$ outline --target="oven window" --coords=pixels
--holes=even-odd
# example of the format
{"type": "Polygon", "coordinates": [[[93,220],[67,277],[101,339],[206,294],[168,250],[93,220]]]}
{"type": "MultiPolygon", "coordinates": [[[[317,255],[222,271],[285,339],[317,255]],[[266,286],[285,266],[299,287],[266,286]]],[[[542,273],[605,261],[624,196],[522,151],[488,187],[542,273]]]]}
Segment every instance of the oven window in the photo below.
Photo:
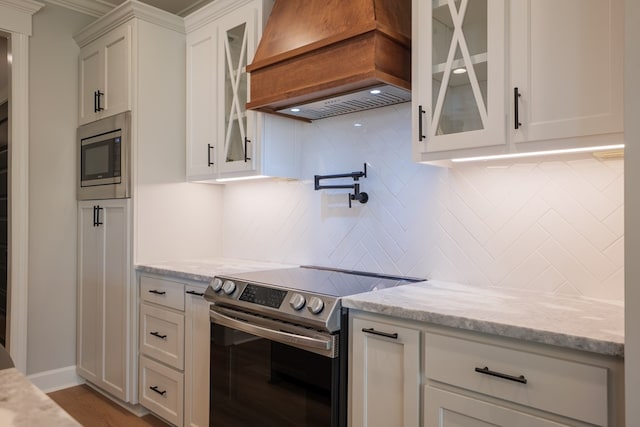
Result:
{"type": "Polygon", "coordinates": [[[212,323],[211,368],[211,393],[210,426],[221,427],[330,427],[332,420],[332,393],[337,393],[337,385],[332,388],[338,367],[338,359],[329,358],[218,325],[212,323]]]}

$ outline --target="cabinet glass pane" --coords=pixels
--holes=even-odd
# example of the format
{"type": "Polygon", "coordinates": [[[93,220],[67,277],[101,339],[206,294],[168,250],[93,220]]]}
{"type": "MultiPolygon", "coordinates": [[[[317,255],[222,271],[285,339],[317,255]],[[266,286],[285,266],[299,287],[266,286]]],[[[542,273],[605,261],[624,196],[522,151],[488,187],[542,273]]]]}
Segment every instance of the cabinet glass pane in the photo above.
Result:
{"type": "Polygon", "coordinates": [[[484,129],[487,115],[486,107],[487,103],[487,0],[433,0],[432,31],[433,42],[432,57],[432,117],[435,134],[442,135],[484,129]]]}
{"type": "Polygon", "coordinates": [[[225,151],[225,158],[227,162],[244,161],[244,141],[246,134],[246,114],[245,105],[247,101],[247,75],[246,71],[247,57],[247,27],[244,23],[226,32],[225,49],[225,151]]]}

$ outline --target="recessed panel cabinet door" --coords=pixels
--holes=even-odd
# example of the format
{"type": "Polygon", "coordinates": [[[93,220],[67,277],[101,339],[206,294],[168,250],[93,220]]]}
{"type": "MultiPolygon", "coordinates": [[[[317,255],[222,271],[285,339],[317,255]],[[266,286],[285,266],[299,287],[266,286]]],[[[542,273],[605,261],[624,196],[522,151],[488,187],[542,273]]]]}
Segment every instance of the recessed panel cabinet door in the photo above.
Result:
{"type": "Polygon", "coordinates": [[[510,40],[511,90],[518,89],[519,95],[510,97],[513,113],[517,104],[519,127],[513,115],[510,124],[512,139],[516,142],[521,142],[602,134],[622,131],[622,77],[624,37],[623,1],[619,0],[518,0],[510,3],[510,40]]]}
{"type": "Polygon", "coordinates": [[[420,366],[419,331],[391,323],[374,321],[354,317],[352,321],[351,351],[349,374],[350,378],[350,425],[354,427],[386,427],[390,426],[407,427],[417,426],[419,422],[419,388],[420,366]]]}
{"type": "Polygon", "coordinates": [[[79,61],[79,85],[80,89],[79,98],[79,123],[81,124],[90,122],[97,119],[97,90],[104,90],[101,83],[103,79],[101,75],[102,54],[103,52],[98,43],[94,42],[81,50],[79,61]]]}
{"type": "Polygon", "coordinates": [[[426,385],[424,396],[424,427],[550,427],[565,427],[569,425],[559,423],[474,398],[455,393],[434,388],[426,385]]]}
{"type": "Polygon", "coordinates": [[[197,179],[215,178],[217,170],[217,154],[218,140],[216,132],[218,122],[216,73],[217,67],[217,46],[216,29],[214,24],[210,24],[192,32],[187,35],[187,177],[197,179]]]}
{"type": "Polygon", "coordinates": [[[122,25],[108,34],[104,39],[104,73],[105,77],[104,84],[104,93],[103,100],[104,116],[108,116],[129,110],[131,109],[130,92],[131,78],[132,74],[131,67],[131,33],[132,29],[131,25],[122,25]]]}
{"type": "Polygon", "coordinates": [[[419,152],[425,153],[504,144],[506,136],[505,127],[505,0],[437,0],[431,1],[413,0],[413,36],[414,40],[412,82],[414,90],[414,141],[419,152]]]}
{"type": "Polygon", "coordinates": [[[118,200],[103,200],[79,202],[78,261],[77,363],[79,375],[124,401],[128,401],[127,391],[128,385],[127,343],[130,335],[128,316],[130,308],[127,303],[130,290],[129,265],[130,250],[129,245],[129,199],[118,200]]]}

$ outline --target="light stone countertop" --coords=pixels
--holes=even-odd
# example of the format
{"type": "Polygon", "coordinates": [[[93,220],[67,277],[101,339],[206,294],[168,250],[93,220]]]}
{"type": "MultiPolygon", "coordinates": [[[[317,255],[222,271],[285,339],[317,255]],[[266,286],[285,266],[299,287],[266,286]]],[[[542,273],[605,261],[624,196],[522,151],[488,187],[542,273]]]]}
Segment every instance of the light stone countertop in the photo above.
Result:
{"type": "Polygon", "coordinates": [[[135,266],[138,272],[163,275],[169,275],[175,278],[180,278],[188,280],[208,282],[212,280],[214,276],[221,274],[228,274],[282,268],[286,268],[297,267],[293,265],[228,258],[214,258],[206,260],[191,260],[171,261],[158,263],[142,264],[135,266]]]}
{"type": "Polygon", "coordinates": [[[7,427],[31,427],[35,426],[68,427],[78,427],[81,425],[76,421],[50,398],[30,382],[24,375],[14,368],[0,369],[0,426],[7,427]]]}
{"type": "Polygon", "coordinates": [[[347,297],[341,301],[344,307],[401,318],[557,346],[619,357],[624,356],[624,307],[622,303],[582,298],[573,298],[539,294],[525,291],[480,287],[437,281],[416,283],[347,297]]]}

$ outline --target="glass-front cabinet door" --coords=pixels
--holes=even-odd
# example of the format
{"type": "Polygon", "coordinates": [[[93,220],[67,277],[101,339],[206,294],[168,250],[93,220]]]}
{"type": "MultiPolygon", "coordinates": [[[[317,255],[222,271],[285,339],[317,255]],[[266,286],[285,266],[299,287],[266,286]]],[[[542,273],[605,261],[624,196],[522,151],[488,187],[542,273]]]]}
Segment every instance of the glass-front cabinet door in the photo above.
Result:
{"type": "Polygon", "coordinates": [[[414,0],[413,42],[414,134],[414,153],[418,160],[425,160],[422,154],[503,144],[506,140],[505,107],[505,0],[414,0]]]}
{"type": "Polygon", "coordinates": [[[247,64],[252,60],[256,45],[257,10],[253,2],[239,9],[221,19],[218,30],[219,38],[219,92],[220,112],[218,133],[220,150],[218,154],[220,173],[231,172],[241,172],[254,169],[256,124],[256,113],[252,111],[247,111],[246,106],[248,90],[248,75],[246,69],[247,64]]]}

